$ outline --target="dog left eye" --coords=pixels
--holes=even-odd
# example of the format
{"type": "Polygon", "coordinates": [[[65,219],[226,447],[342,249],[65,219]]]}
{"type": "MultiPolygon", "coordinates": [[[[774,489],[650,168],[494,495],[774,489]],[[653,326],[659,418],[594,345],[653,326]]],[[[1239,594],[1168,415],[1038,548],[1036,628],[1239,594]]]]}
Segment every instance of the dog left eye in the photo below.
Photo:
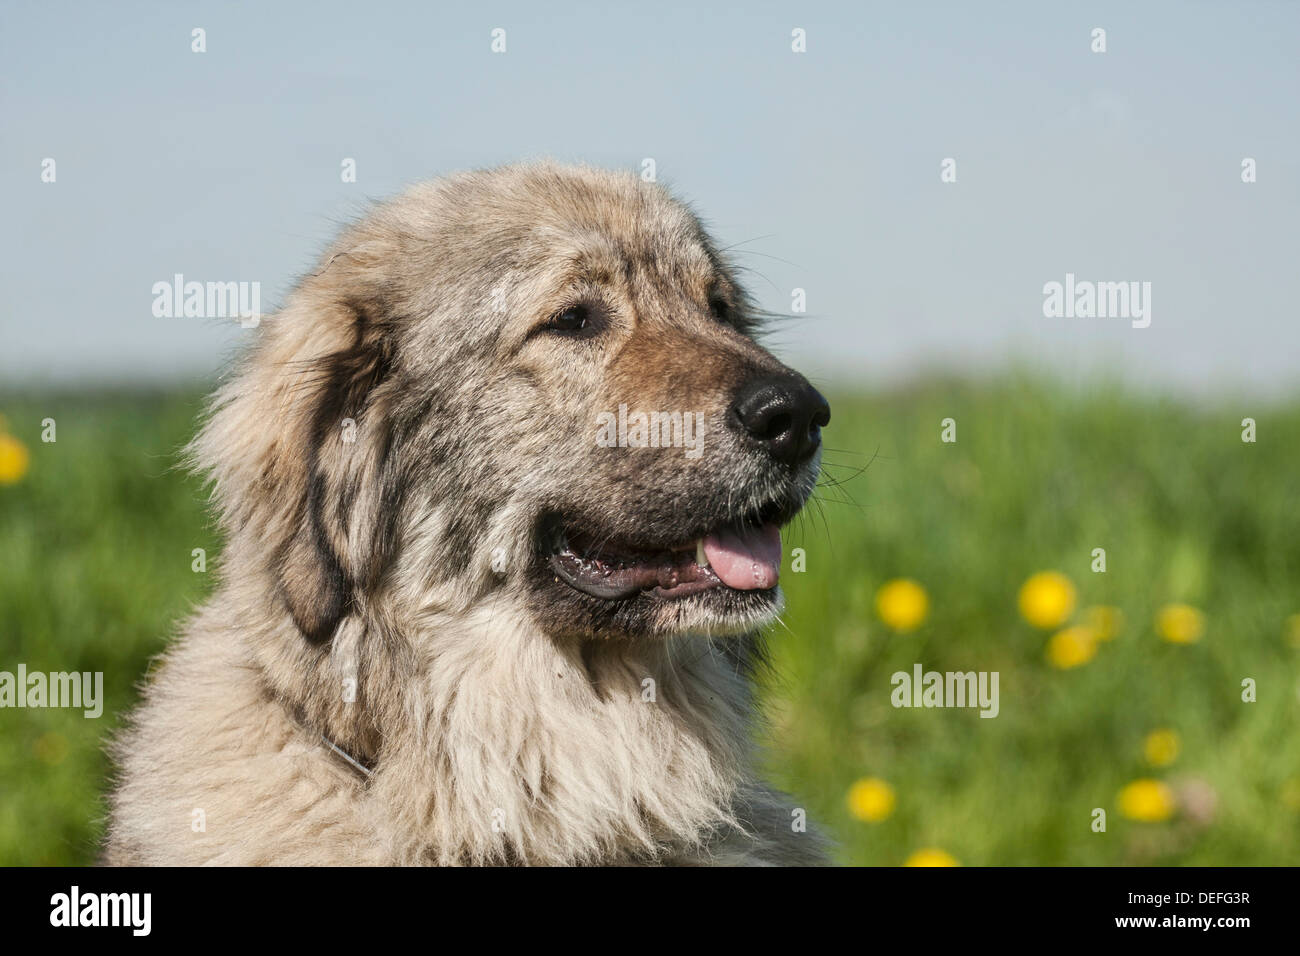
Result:
{"type": "Polygon", "coordinates": [[[715,296],[710,299],[709,304],[710,310],[715,319],[721,322],[729,322],[731,318],[731,308],[728,302],[720,297],[715,296]]]}

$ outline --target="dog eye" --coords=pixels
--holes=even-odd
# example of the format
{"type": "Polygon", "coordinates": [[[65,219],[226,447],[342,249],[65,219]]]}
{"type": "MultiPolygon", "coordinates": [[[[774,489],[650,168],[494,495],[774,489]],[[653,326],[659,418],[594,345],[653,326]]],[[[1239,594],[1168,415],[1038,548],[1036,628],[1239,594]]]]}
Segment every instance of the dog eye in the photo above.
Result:
{"type": "Polygon", "coordinates": [[[546,331],[558,333],[568,336],[584,338],[597,334],[601,326],[599,310],[588,304],[580,303],[566,308],[552,316],[542,329],[546,331]]]}
{"type": "Polygon", "coordinates": [[[566,309],[552,318],[549,324],[552,329],[565,332],[580,331],[587,327],[589,319],[589,314],[586,306],[578,305],[566,309]]]}
{"type": "Polygon", "coordinates": [[[728,302],[720,297],[715,296],[709,299],[710,310],[715,319],[721,322],[730,322],[732,315],[731,308],[728,302]]]}

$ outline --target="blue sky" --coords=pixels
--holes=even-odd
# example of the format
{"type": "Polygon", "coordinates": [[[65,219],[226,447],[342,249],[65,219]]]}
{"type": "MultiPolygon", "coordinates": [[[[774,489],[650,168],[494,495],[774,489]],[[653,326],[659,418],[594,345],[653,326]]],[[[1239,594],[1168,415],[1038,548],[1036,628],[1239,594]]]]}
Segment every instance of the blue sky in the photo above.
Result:
{"type": "Polygon", "coordinates": [[[1186,392],[1292,390],[1300,370],[1300,330],[1295,309],[1300,207],[1300,5],[1288,3],[1002,3],[643,5],[496,3],[449,11],[427,3],[64,4],[8,2],[0,16],[0,283],[0,374],[6,382],[162,381],[214,374],[249,333],[230,322],[153,316],[151,286],[179,272],[192,279],[260,281],[266,307],[280,301],[341,223],[408,183],[458,169],[542,156],[634,169],[653,156],[660,179],[694,204],[724,244],[738,243],[753,291],[766,308],[788,312],[794,287],[806,289],[808,314],[780,327],[774,346],[820,378],[881,385],[939,366],[979,372],[1017,359],[1077,378],[1116,370],[1134,382],[1186,392]],[[1136,330],[1125,319],[1044,318],[1042,286],[1069,273],[1082,279],[1152,283],[1152,325],[1136,330]],[[342,158],[356,158],[358,182],[340,182],[342,158]],[[1090,52],[1092,28],[1106,29],[1107,53],[1090,52]],[[1242,158],[1257,160],[1257,183],[1241,183],[1242,158]],[[206,30],[207,53],[191,53],[191,28],[206,30]],[[957,183],[940,182],[940,162],[956,159],[957,183]],[[793,28],[807,30],[807,53],[790,51],[793,28]],[[494,27],[506,29],[507,53],[490,52],[494,27]],[[57,182],[40,182],[43,158],[56,159],[57,182]]]}

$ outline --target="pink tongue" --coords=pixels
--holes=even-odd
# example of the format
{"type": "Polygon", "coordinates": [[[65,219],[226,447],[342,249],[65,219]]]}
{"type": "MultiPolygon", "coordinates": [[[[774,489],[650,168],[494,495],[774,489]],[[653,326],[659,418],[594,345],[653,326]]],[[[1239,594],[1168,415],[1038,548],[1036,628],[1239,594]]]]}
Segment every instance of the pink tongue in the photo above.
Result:
{"type": "Polygon", "coordinates": [[[746,526],[739,530],[727,529],[707,535],[703,543],[704,553],[717,577],[729,587],[740,590],[769,589],[777,584],[782,553],[779,527],[770,524],[757,528],[746,526]]]}

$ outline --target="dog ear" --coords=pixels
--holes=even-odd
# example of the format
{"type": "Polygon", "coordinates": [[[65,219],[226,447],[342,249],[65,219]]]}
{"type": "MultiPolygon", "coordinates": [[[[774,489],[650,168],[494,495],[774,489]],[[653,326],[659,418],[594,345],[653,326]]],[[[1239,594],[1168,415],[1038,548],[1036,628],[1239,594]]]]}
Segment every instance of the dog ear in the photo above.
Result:
{"type": "Polygon", "coordinates": [[[394,365],[396,326],[391,306],[364,276],[376,263],[358,256],[332,258],[319,276],[309,277],[279,312],[260,323],[257,342],[212,399],[202,428],[188,449],[190,464],[207,475],[221,528],[227,538],[223,575],[251,576],[269,583],[301,632],[313,643],[328,642],[359,594],[379,578],[393,544],[400,484],[387,458],[392,442],[393,389],[385,389],[394,365]],[[364,298],[347,292],[370,289],[364,298]]]}
{"type": "Polygon", "coordinates": [[[324,643],[331,638],[339,622],[347,613],[352,601],[352,586],[321,525],[320,514],[322,481],[316,477],[311,480],[311,490],[304,502],[298,530],[282,547],[277,560],[277,571],[282,599],[299,630],[311,643],[324,643]]]}
{"type": "Polygon", "coordinates": [[[348,345],[318,359],[312,376],[314,409],[307,424],[306,454],[299,482],[296,520],[278,555],[277,572],[282,597],[297,627],[313,644],[328,641],[351,608],[357,591],[378,576],[379,543],[392,537],[379,531],[382,474],[390,441],[384,405],[375,392],[388,378],[393,365],[390,332],[372,309],[353,306],[353,339],[348,345]]]}

